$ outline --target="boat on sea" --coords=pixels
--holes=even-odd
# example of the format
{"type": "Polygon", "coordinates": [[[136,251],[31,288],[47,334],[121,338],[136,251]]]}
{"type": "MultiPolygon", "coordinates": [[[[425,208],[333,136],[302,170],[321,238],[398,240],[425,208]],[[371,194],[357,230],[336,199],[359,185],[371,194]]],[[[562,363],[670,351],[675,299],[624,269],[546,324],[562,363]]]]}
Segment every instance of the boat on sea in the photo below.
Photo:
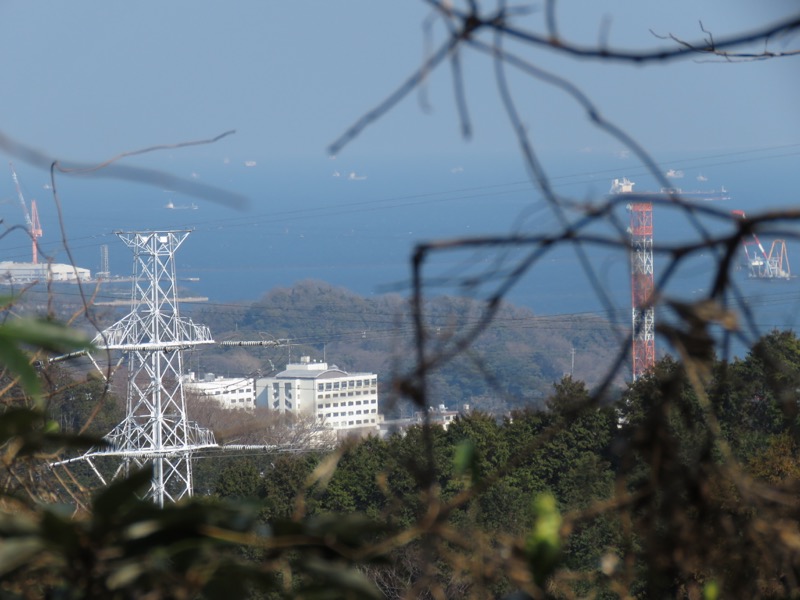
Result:
{"type": "Polygon", "coordinates": [[[712,189],[710,190],[697,190],[685,191],[680,188],[661,188],[660,194],[669,195],[676,195],[687,199],[703,201],[723,201],[730,200],[731,197],[723,185],[719,190],[712,189]]]}
{"type": "MultiPolygon", "coordinates": [[[[635,192],[637,196],[655,196],[659,197],[672,196],[677,196],[688,200],[703,201],[723,201],[732,199],[724,186],[717,190],[697,190],[685,191],[680,188],[674,187],[663,187],[657,192],[649,191],[635,192]]],[[[628,193],[634,193],[633,187],[637,185],[626,177],[619,179],[614,179],[609,193],[612,195],[628,193]]]]}

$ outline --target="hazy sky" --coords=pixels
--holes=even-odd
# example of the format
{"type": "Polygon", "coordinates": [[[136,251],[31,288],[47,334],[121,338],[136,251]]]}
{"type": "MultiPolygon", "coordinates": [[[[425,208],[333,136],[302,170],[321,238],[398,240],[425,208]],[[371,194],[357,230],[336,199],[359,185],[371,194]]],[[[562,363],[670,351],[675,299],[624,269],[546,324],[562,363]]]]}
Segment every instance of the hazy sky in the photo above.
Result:
{"type": "MultiPolygon", "coordinates": [[[[0,61],[3,77],[0,132],[64,159],[101,160],[120,152],[157,144],[199,139],[236,128],[237,134],[212,147],[182,151],[184,160],[255,161],[260,167],[280,159],[316,161],[324,157],[326,148],[351,122],[382,99],[420,64],[424,47],[423,21],[430,11],[422,1],[359,0],[198,2],[185,0],[124,2],[37,2],[0,0],[0,61]]],[[[653,150],[673,153],[756,148],[794,143],[800,139],[800,70],[797,58],[745,64],[684,62],[646,67],[598,65],[597,61],[562,59],[547,50],[525,49],[525,58],[571,79],[594,99],[601,111],[653,150]]],[[[415,94],[343,152],[342,158],[383,157],[389,160],[419,156],[452,154],[453,160],[514,152],[514,143],[499,101],[488,58],[469,51],[464,56],[466,87],[475,134],[468,144],[462,140],[455,114],[450,73],[446,68],[431,77],[427,88],[430,111],[423,110],[415,94]]],[[[774,0],[768,3],[731,0],[559,2],[559,26],[568,40],[592,45],[605,30],[611,47],[646,48],[670,45],[653,37],[649,29],[695,41],[700,35],[698,19],[719,38],[731,32],[769,22],[796,9],[796,2],[774,0]]],[[[514,76],[511,82],[527,127],[543,152],[611,154],[622,149],[619,143],[592,129],[573,100],[543,84],[514,76]]],[[[518,20],[530,29],[544,30],[540,10],[518,20]]],[[[772,50],[800,44],[796,39],[775,41],[772,50]]],[[[434,23],[434,42],[444,40],[441,23],[434,23]]]]}
{"type": "MultiPolygon", "coordinates": [[[[427,47],[424,23],[430,22],[434,47],[444,42],[446,30],[422,0],[283,0],[87,2],[0,0],[0,133],[61,160],[100,162],[125,151],[208,138],[235,128],[237,133],[212,145],[170,150],[124,160],[122,165],[154,167],[192,184],[210,184],[249,200],[249,211],[231,211],[227,202],[210,203],[165,181],[148,186],[59,177],[64,226],[80,265],[97,270],[100,244],[112,244],[112,272],[127,275],[131,257],[110,232],[119,229],[194,228],[196,233],[181,254],[180,269],[200,277],[209,294],[255,296],[272,287],[312,276],[364,292],[407,278],[407,261],[415,241],[504,232],[515,227],[552,232],[554,219],[526,180],[516,142],[499,97],[491,59],[466,47],[461,57],[473,139],[463,140],[455,107],[452,75],[447,65],[428,76],[423,95],[410,95],[332,160],[325,150],[352,123],[384,99],[421,65],[427,47]],[[164,210],[173,199],[177,207],[199,210],[164,210]]],[[[730,64],[705,57],[643,66],[567,58],[551,50],[510,44],[506,47],[531,63],[569,80],[591,98],[600,112],[652,152],[664,171],[686,169],[685,188],[730,186],[735,208],[751,209],[796,202],[800,148],[800,57],[730,64]]],[[[624,51],[675,47],[652,33],[696,41],[703,36],[700,23],[718,39],[765,25],[799,10],[797,0],[563,0],[557,3],[558,28],[567,41],[586,47],[600,42],[624,51]]],[[[593,127],[581,107],[562,91],[509,69],[509,83],[522,120],[546,166],[558,176],[559,191],[582,199],[607,193],[612,176],[637,177],[637,190],[655,189],[620,142],[593,127]]],[[[15,162],[27,197],[37,196],[45,234],[42,248],[64,262],[46,171],[25,165],[23,155],[4,156],[15,162]]],[[[538,272],[520,298],[541,311],[597,309],[598,302],[564,303],[570,293],[584,302],[588,283],[564,279],[565,294],[544,302],[538,272]]],[[[597,267],[626,307],[628,258],[622,255],[597,267]]],[[[0,174],[0,214],[6,226],[23,223],[10,176],[0,174]]],[[[4,238],[3,259],[27,260],[30,241],[19,231],[4,238]]],[[[514,24],[538,32],[546,31],[539,1],[514,24]]],[[[686,224],[659,214],[659,239],[692,230],[686,224]]],[[[800,35],[770,41],[770,51],[800,48],[800,35]]],[[[572,254],[553,267],[558,272],[581,273],[572,254]]],[[[703,290],[707,267],[697,267],[691,290],[703,290]]]]}

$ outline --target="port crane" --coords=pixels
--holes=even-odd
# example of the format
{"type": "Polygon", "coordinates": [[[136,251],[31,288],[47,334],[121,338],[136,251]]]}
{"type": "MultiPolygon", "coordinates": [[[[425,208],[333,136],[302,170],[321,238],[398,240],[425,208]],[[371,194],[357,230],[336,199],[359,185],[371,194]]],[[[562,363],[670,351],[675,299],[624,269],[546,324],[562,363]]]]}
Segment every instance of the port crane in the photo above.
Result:
{"type": "MultiPolygon", "coordinates": [[[[756,234],[752,232],[751,239],[745,238],[741,240],[744,256],[744,263],[748,271],[748,277],[756,279],[777,280],[787,280],[791,278],[791,273],[785,240],[779,239],[773,241],[769,252],[766,251],[756,234]],[[754,245],[758,250],[752,248],[754,245]]],[[[740,210],[733,210],[731,214],[740,219],[746,219],[745,211],[740,210]]]]}
{"type": "Polygon", "coordinates": [[[43,233],[39,219],[37,207],[35,198],[31,200],[31,208],[29,213],[13,163],[9,163],[13,180],[16,188],[17,195],[25,217],[28,230],[32,243],[32,264],[38,264],[38,239],[42,237],[43,233]]]}

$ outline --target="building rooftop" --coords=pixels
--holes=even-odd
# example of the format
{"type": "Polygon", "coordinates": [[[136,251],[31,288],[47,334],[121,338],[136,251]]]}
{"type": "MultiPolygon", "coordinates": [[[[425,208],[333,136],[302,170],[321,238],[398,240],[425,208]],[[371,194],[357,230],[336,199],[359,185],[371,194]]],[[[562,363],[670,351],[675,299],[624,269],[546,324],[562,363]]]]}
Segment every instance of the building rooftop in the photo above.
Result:
{"type": "MultiPolygon", "coordinates": [[[[329,378],[349,375],[347,373],[337,368],[321,370],[316,370],[312,371],[299,369],[287,368],[287,369],[275,375],[275,378],[306,379],[329,378]]],[[[293,367],[296,365],[287,365],[287,367],[293,367]]]]}
{"type": "Polygon", "coordinates": [[[349,373],[339,368],[335,365],[330,366],[325,362],[311,362],[309,357],[303,356],[300,363],[290,363],[286,365],[286,369],[276,374],[274,378],[291,379],[306,379],[333,378],[351,376],[372,375],[368,373],[349,373]]]}

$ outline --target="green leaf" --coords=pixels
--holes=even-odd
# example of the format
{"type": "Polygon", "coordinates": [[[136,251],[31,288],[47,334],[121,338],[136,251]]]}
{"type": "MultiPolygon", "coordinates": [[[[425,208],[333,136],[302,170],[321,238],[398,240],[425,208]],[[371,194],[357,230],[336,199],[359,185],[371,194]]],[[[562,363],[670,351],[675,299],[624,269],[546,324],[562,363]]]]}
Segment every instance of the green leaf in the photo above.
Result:
{"type": "Polygon", "coordinates": [[[61,352],[71,350],[89,348],[91,344],[89,339],[80,332],[63,324],[44,319],[20,318],[6,321],[0,327],[0,337],[18,343],[28,344],[42,349],[61,352]]]}
{"type": "Polygon", "coordinates": [[[23,346],[30,346],[34,348],[61,352],[82,349],[90,347],[90,341],[79,332],[64,325],[43,319],[20,318],[6,321],[0,325],[0,362],[18,376],[26,392],[35,397],[39,396],[41,387],[35,370],[27,353],[23,350],[23,346]]]}
{"type": "Polygon", "coordinates": [[[40,538],[33,536],[27,537],[4,539],[0,547],[0,577],[27,563],[34,557],[43,551],[45,547],[43,542],[40,538]]]}
{"type": "Polygon", "coordinates": [[[558,565],[561,553],[561,542],[560,529],[562,522],[555,497],[549,493],[542,493],[535,497],[533,505],[535,520],[533,528],[526,542],[526,551],[534,578],[537,585],[541,586],[558,565]]]}
{"type": "Polygon", "coordinates": [[[21,455],[27,455],[41,451],[46,448],[54,449],[61,448],[83,449],[101,446],[105,444],[101,439],[89,436],[70,434],[64,434],[57,431],[57,424],[47,419],[44,413],[36,409],[24,408],[12,408],[0,413],[0,444],[4,444],[13,438],[17,438],[22,442],[15,447],[15,453],[21,455]]]}
{"type": "Polygon", "coordinates": [[[126,478],[112,483],[98,494],[94,501],[94,518],[101,524],[114,520],[121,508],[132,503],[141,502],[138,495],[147,489],[151,482],[152,474],[152,469],[142,469],[134,472],[126,478]]]}
{"type": "Polygon", "coordinates": [[[61,552],[66,556],[72,556],[79,550],[79,538],[74,525],[69,516],[62,518],[53,512],[45,511],[42,516],[41,527],[41,538],[55,544],[61,548],[61,552]]]}
{"type": "Polygon", "coordinates": [[[20,349],[17,343],[14,339],[7,337],[0,330],[0,362],[14,374],[19,377],[22,385],[26,392],[33,396],[38,396],[40,391],[40,383],[35,370],[31,364],[28,355],[20,349]]]}
{"type": "Polygon", "coordinates": [[[473,483],[477,483],[480,479],[480,471],[475,442],[471,439],[464,439],[458,443],[455,449],[453,461],[455,473],[457,477],[463,477],[468,473],[473,483]]]}
{"type": "Polygon", "coordinates": [[[109,590],[116,590],[132,584],[137,579],[145,573],[145,565],[138,562],[125,564],[111,573],[106,580],[106,585],[109,590]]]}
{"type": "Polygon", "coordinates": [[[0,415],[0,444],[4,444],[9,440],[16,437],[30,437],[33,433],[37,433],[42,423],[44,418],[42,413],[36,410],[25,408],[12,408],[7,410],[0,415]]]}
{"type": "Polygon", "coordinates": [[[711,580],[704,585],[703,596],[704,600],[717,600],[719,597],[719,586],[716,581],[711,580]]]}

